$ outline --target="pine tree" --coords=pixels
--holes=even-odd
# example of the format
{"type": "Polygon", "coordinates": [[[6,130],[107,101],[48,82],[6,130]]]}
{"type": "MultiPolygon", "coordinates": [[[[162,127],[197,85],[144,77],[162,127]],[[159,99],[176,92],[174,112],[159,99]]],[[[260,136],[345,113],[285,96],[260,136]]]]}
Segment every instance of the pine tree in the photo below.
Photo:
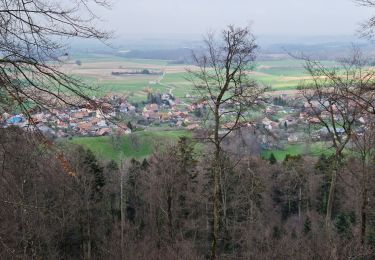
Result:
{"type": "Polygon", "coordinates": [[[105,179],[103,171],[103,169],[99,164],[95,156],[92,152],[91,150],[87,150],[85,156],[84,160],[84,164],[88,166],[88,173],[92,175],[93,175],[94,179],[92,185],[92,197],[100,200],[103,196],[102,191],[103,186],[104,187],[105,183],[105,179]]]}
{"type": "Polygon", "coordinates": [[[312,224],[312,223],[309,217],[307,217],[304,223],[303,232],[306,235],[310,233],[312,226],[311,228],[312,224]]]}
{"type": "Polygon", "coordinates": [[[275,153],[271,153],[271,154],[269,158],[270,165],[271,164],[273,165],[277,163],[277,160],[274,154],[275,153]]]}

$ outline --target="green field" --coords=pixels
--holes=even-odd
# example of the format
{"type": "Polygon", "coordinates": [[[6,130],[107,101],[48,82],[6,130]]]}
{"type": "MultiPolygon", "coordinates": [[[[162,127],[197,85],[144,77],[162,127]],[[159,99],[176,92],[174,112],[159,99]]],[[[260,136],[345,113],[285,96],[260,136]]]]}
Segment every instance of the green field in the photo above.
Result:
{"type": "Polygon", "coordinates": [[[176,142],[178,138],[184,136],[191,137],[191,133],[186,131],[161,131],[144,131],[132,133],[133,137],[129,136],[130,135],[124,136],[119,139],[113,139],[109,136],[103,137],[76,137],[69,141],[69,143],[80,145],[91,150],[100,158],[108,160],[112,159],[117,161],[126,158],[133,158],[142,159],[152,154],[155,150],[160,149],[164,145],[176,142]]]}
{"type": "Polygon", "coordinates": [[[328,147],[327,145],[321,142],[317,142],[317,143],[310,144],[306,144],[284,145],[286,146],[282,149],[268,150],[263,151],[262,156],[262,157],[266,159],[270,158],[270,155],[273,153],[278,161],[283,161],[288,154],[294,156],[298,155],[302,155],[319,156],[319,155],[324,154],[328,155],[333,153],[333,150],[328,147]]]}
{"type": "MultiPolygon", "coordinates": [[[[193,90],[192,84],[186,79],[188,75],[185,69],[186,65],[170,65],[166,60],[127,59],[119,56],[99,55],[92,54],[90,55],[81,54],[72,58],[68,70],[71,73],[79,77],[90,86],[97,90],[89,94],[97,96],[102,96],[111,93],[119,93],[128,96],[130,101],[137,102],[145,100],[147,94],[145,90],[151,90],[154,92],[167,92],[171,90],[176,97],[183,99],[187,94],[191,94],[193,90]],[[111,75],[111,72],[120,70],[121,69],[146,69],[164,71],[165,73],[164,77],[156,75],[116,76],[111,75]],[[73,62],[79,59],[83,64],[79,67],[73,62]]],[[[268,60],[266,61],[258,60],[251,77],[260,83],[271,87],[272,90],[295,90],[299,84],[308,77],[304,69],[303,62],[298,60],[288,59],[282,60],[268,60]]],[[[334,65],[334,62],[327,61],[322,63],[328,66],[334,65]]]]}

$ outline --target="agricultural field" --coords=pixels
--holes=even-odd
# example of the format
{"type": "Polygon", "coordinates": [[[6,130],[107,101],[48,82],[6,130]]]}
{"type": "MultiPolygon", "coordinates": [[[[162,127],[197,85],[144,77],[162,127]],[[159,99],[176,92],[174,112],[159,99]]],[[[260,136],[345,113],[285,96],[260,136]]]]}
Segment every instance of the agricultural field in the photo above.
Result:
{"type": "MultiPolygon", "coordinates": [[[[64,66],[64,71],[69,74],[74,75],[81,79],[96,90],[90,95],[101,96],[111,93],[120,93],[128,96],[130,101],[137,102],[145,100],[148,91],[159,92],[171,92],[178,98],[184,99],[187,94],[191,94],[193,90],[191,83],[186,79],[187,75],[186,68],[194,69],[194,67],[185,65],[170,65],[168,61],[164,60],[151,60],[131,59],[123,58],[118,56],[100,55],[78,55],[71,58],[69,63],[64,66]],[[163,72],[163,75],[122,75],[120,76],[112,75],[112,72],[120,72],[126,70],[142,70],[145,69],[163,72]],[[78,59],[82,65],[75,64],[78,59]]],[[[256,64],[251,76],[260,83],[271,87],[272,91],[293,92],[302,80],[309,79],[304,69],[302,61],[294,60],[279,60],[263,61],[259,60],[256,64]]],[[[326,65],[335,64],[332,62],[325,62],[326,65]]]]}

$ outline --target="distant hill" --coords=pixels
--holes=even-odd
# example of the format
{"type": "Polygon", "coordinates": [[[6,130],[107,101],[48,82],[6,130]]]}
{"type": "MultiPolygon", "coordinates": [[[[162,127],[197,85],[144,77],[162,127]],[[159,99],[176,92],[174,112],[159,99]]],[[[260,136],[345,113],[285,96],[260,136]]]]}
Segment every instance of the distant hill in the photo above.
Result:
{"type": "Polygon", "coordinates": [[[186,62],[190,59],[192,51],[191,49],[185,48],[179,48],[175,49],[167,49],[145,50],[132,50],[125,53],[120,53],[119,56],[127,58],[138,59],[152,59],[163,60],[178,61],[182,63],[186,62]]]}

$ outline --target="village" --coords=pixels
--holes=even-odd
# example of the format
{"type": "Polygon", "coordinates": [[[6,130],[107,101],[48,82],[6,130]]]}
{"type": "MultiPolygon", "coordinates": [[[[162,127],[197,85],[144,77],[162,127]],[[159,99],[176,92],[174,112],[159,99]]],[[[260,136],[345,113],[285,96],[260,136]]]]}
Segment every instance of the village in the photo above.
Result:
{"type": "Polygon", "coordinates": [[[69,109],[40,110],[27,116],[23,114],[15,114],[3,113],[0,117],[0,127],[6,128],[12,126],[16,126],[28,130],[35,130],[34,126],[44,134],[50,137],[64,138],[72,136],[91,136],[124,135],[129,134],[137,128],[143,129],[152,125],[160,126],[161,124],[165,124],[169,127],[184,128],[192,130],[199,127],[199,122],[189,113],[201,105],[193,105],[181,110],[179,103],[171,94],[149,94],[147,102],[132,104],[128,102],[126,98],[119,95],[107,95],[106,97],[92,99],[99,105],[94,109],[89,105],[84,105],[69,109]]]}
{"type": "MultiPolygon", "coordinates": [[[[22,114],[13,115],[5,113],[0,116],[0,126],[4,128],[14,126],[30,130],[34,126],[45,135],[52,138],[64,138],[78,136],[87,136],[128,135],[135,131],[145,130],[151,127],[160,127],[176,129],[195,130],[202,128],[207,115],[208,101],[195,102],[191,101],[186,104],[169,93],[158,94],[148,93],[146,101],[139,103],[130,103],[127,98],[117,94],[113,94],[100,98],[93,98],[100,107],[95,109],[88,105],[69,109],[57,109],[41,111],[32,114],[28,117],[22,114]]],[[[308,140],[315,142],[329,140],[328,132],[314,115],[310,105],[302,100],[290,95],[268,95],[258,100],[256,108],[251,108],[259,111],[258,115],[241,125],[253,128],[258,143],[264,149],[280,149],[286,144],[293,144],[304,143],[308,140]]],[[[366,119],[360,118],[358,122],[357,132],[360,133],[363,129],[366,119]]],[[[230,121],[222,126],[223,133],[231,123],[230,121]]],[[[324,112],[320,115],[324,118],[330,116],[324,112]]],[[[336,130],[344,135],[344,130],[340,128],[336,130]]],[[[318,103],[313,105],[319,107],[318,103]]]]}

